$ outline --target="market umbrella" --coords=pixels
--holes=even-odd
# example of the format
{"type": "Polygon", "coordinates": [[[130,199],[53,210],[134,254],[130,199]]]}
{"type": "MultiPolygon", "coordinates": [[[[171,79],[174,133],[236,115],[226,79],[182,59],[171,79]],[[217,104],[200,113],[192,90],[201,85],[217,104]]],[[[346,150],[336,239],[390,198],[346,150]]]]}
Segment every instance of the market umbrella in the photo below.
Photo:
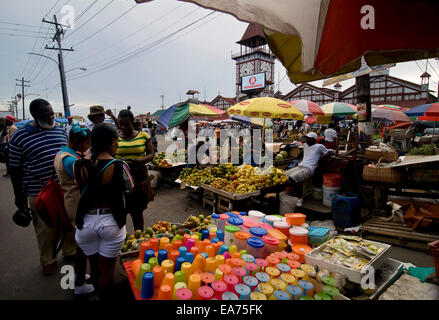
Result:
{"type": "Polygon", "coordinates": [[[311,116],[307,116],[305,120],[305,122],[312,125],[312,124],[316,123],[318,119],[316,118],[318,117],[311,116]]]}
{"type": "MultiPolygon", "coordinates": [[[[369,66],[437,57],[439,46],[439,20],[436,15],[439,10],[439,2],[428,0],[411,1],[391,0],[362,0],[356,1],[346,0],[179,0],[195,3],[203,7],[231,14],[240,20],[258,24],[262,26],[271,50],[287,69],[290,80],[294,83],[308,82],[354,71],[361,67],[361,57],[363,56],[369,66]],[[422,19],[415,19],[418,15],[422,19]]],[[[146,0],[135,0],[140,3],[146,0]]]]}
{"type": "Polygon", "coordinates": [[[24,121],[16,122],[15,125],[17,128],[23,126],[32,121],[33,120],[22,120],[24,121]]]}
{"type": "Polygon", "coordinates": [[[166,111],[165,109],[160,109],[158,110],[151,115],[153,117],[158,117],[166,111]]]}
{"type": "Polygon", "coordinates": [[[236,115],[237,110],[243,111],[244,115],[249,117],[266,118],[293,119],[300,120],[304,120],[304,114],[301,112],[291,104],[285,101],[279,99],[268,97],[260,97],[258,98],[254,98],[243,101],[227,109],[227,113],[230,115],[236,115]]]}
{"type": "Polygon", "coordinates": [[[383,109],[400,110],[400,112],[403,108],[399,106],[386,104],[382,105],[372,106],[372,109],[378,109],[376,108],[383,109]]]}
{"type": "Polygon", "coordinates": [[[163,112],[157,120],[158,123],[163,126],[167,129],[177,126],[187,120],[191,117],[197,118],[202,117],[209,117],[213,119],[217,119],[225,115],[225,111],[220,110],[208,105],[199,105],[189,103],[191,104],[176,105],[172,106],[163,112]]]}
{"type": "Polygon", "coordinates": [[[323,116],[324,114],[323,110],[315,103],[311,101],[305,100],[290,100],[289,102],[293,105],[300,111],[304,114],[319,115],[323,116]]]}
{"type": "Polygon", "coordinates": [[[396,122],[412,122],[412,120],[403,112],[398,110],[392,109],[378,108],[372,111],[372,119],[374,120],[378,120],[396,122]]]}
{"type": "Polygon", "coordinates": [[[325,116],[343,116],[352,115],[356,114],[357,110],[357,107],[351,104],[339,102],[332,102],[334,103],[329,103],[322,106],[321,107],[321,108],[324,112],[325,116]]]}
{"type": "Polygon", "coordinates": [[[406,115],[411,116],[416,116],[439,117],[439,103],[434,103],[430,104],[426,104],[417,106],[409,110],[404,112],[406,115]]]}
{"type": "Polygon", "coordinates": [[[272,126],[272,121],[268,119],[260,118],[252,118],[245,116],[234,115],[233,117],[232,115],[232,120],[234,120],[247,124],[251,124],[256,126],[263,127],[271,128],[272,126]]]}
{"type": "Polygon", "coordinates": [[[229,119],[229,117],[225,111],[221,110],[210,105],[204,104],[190,104],[189,107],[189,111],[191,119],[206,120],[224,120],[229,119]]]}

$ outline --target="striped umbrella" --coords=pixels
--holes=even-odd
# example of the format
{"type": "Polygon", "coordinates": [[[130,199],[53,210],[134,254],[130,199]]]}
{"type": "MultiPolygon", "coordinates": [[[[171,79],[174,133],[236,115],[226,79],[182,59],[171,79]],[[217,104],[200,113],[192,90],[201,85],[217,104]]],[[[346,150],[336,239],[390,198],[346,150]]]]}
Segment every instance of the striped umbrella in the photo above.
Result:
{"type": "Polygon", "coordinates": [[[439,104],[438,102],[436,103],[420,105],[411,109],[407,111],[405,111],[405,114],[409,116],[416,116],[439,117],[439,104]]]}
{"type": "Polygon", "coordinates": [[[398,110],[392,109],[380,108],[378,108],[372,111],[372,119],[375,120],[380,120],[396,122],[412,122],[412,120],[403,112],[398,110]]]}
{"type": "Polygon", "coordinates": [[[218,119],[223,118],[225,114],[225,111],[220,110],[211,106],[202,104],[199,105],[195,104],[185,104],[181,105],[176,105],[172,106],[162,113],[157,122],[161,125],[168,129],[177,126],[190,118],[201,119],[199,118],[218,119]]]}
{"type": "Polygon", "coordinates": [[[403,108],[399,106],[393,105],[386,104],[382,105],[374,106],[373,108],[387,109],[398,110],[402,110],[403,108]]]}
{"type": "Polygon", "coordinates": [[[288,101],[295,107],[304,114],[311,115],[318,115],[323,116],[324,114],[323,110],[315,103],[311,101],[305,100],[290,100],[292,101],[288,101]]]}
{"type": "Polygon", "coordinates": [[[356,114],[357,110],[357,107],[351,104],[339,102],[332,102],[334,103],[329,103],[322,106],[321,107],[321,108],[324,112],[325,116],[341,116],[352,115],[356,114]]]}

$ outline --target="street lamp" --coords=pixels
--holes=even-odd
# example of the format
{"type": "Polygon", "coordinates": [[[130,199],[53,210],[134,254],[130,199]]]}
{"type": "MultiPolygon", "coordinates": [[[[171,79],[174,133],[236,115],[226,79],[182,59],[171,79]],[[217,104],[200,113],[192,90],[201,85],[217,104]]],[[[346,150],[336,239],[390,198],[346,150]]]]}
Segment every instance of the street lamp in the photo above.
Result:
{"type": "Polygon", "coordinates": [[[64,72],[67,73],[74,70],[78,69],[84,71],[88,70],[84,67],[76,67],[67,71],[64,72]]]}
{"type": "MultiPolygon", "coordinates": [[[[65,73],[62,65],[58,62],[52,58],[41,54],[35,53],[28,53],[28,54],[40,56],[44,57],[53,61],[57,64],[59,69],[61,82],[61,86],[63,98],[64,109],[65,117],[71,116],[70,115],[70,111],[66,84],[65,77],[65,73]]],[[[87,70],[84,68],[77,68],[85,71],[87,70]]],[[[61,62],[60,57],[58,53],[58,57],[61,62]]],[[[76,69],[75,67],[74,69],[68,71],[70,71],[76,69]]]]}

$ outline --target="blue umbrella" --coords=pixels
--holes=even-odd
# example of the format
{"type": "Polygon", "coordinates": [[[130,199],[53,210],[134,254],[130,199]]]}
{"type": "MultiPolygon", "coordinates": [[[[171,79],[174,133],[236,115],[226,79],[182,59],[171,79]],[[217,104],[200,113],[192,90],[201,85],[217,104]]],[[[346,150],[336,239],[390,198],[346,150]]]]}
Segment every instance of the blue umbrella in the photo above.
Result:
{"type": "Polygon", "coordinates": [[[66,118],[55,118],[55,122],[61,123],[65,124],[69,122],[68,121],[66,118]]]}
{"type": "Polygon", "coordinates": [[[420,105],[413,108],[407,111],[404,111],[405,114],[409,116],[424,116],[425,114],[432,105],[433,104],[423,104],[425,105],[420,105]]]}
{"type": "Polygon", "coordinates": [[[32,121],[33,120],[26,120],[22,121],[15,123],[15,125],[17,128],[23,126],[24,126],[28,123],[32,121]]]}

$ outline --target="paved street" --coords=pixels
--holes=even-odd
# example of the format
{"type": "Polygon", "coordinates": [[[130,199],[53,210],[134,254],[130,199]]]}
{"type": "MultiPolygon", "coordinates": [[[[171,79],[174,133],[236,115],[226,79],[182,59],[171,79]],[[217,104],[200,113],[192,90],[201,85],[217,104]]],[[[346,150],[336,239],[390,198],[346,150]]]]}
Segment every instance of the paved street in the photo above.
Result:
{"type": "MultiPolygon", "coordinates": [[[[12,215],[15,210],[13,193],[9,177],[3,177],[5,170],[4,164],[0,164],[0,192],[3,204],[0,209],[0,228],[1,239],[0,254],[1,258],[0,263],[0,299],[31,299],[68,300],[73,299],[73,291],[60,289],[60,281],[62,274],[46,277],[41,274],[38,251],[33,227],[23,228],[16,226],[11,219],[12,215]]],[[[170,189],[162,185],[157,191],[155,200],[144,213],[145,221],[145,226],[149,226],[160,220],[167,220],[171,222],[184,222],[189,215],[208,214],[209,210],[204,210],[198,203],[187,199],[187,192],[176,188],[170,189]]],[[[404,262],[410,262],[420,267],[433,267],[432,257],[422,252],[392,246],[391,257],[404,262]]],[[[132,294],[123,271],[118,263],[115,276],[115,291],[119,300],[132,300],[132,294]]],[[[133,232],[131,219],[128,218],[127,225],[128,231],[133,232]]],[[[64,263],[60,253],[58,259],[59,270],[64,263]]]]}

